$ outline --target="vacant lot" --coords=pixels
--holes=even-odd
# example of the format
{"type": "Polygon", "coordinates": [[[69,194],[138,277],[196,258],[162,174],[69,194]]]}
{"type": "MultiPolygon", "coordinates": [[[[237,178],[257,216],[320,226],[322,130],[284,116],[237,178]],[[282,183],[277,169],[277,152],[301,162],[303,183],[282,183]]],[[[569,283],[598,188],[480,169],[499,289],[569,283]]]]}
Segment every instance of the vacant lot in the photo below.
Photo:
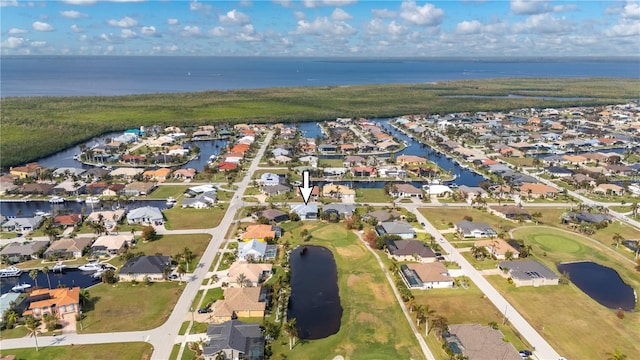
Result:
{"type": "Polygon", "coordinates": [[[197,229],[210,228],[218,226],[226,211],[227,205],[225,204],[218,204],[211,208],[205,209],[183,208],[178,204],[173,208],[164,211],[164,214],[167,220],[165,224],[165,228],[172,230],[197,229]]]}
{"type": "Polygon", "coordinates": [[[153,349],[150,344],[142,342],[133,342],[129,343],[98,344],[90,345],[56,346],[41,346],[39,351],[33,348],[6,350],[1,352],[1,356],[15,355],[17,359],[40,360],[65,360],[69,359],[80,360],[111,360],[115,359],[130,360],[143,360],[150,359],[153,349]]]}
{"type": "Polygon", "coordinates": [[[313,238],[308,244],[325,246],[331,250],[335,258],[338,269],[339,294],[343,313],[339,332],[324,339],[306,341],[295,346],[293,350],[289,351],[286,334],[273,344],[274,358],[278,358],[281,353],[292,359],[330,359],[336,355],[342,355],[346,358],[355,359],[419,359],[423,358],[416,340],[411,331],[375,258],[368,252],[354,234],[348,231],[341,224],[296,223],[288,226],[286,238],[293,247],[300,243],[300,232],[304,228],[308,229],[313,238]]]}

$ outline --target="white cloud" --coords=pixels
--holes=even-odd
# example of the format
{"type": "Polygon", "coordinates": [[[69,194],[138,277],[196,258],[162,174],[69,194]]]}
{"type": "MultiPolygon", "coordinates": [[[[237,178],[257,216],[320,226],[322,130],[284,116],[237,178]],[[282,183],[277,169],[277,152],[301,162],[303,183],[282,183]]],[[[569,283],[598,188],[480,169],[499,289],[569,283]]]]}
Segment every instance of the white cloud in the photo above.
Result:
{"type": "Polygon", "coordinates": [[[77,33],[81,33],[85,31],[84,29],[79,26],[75,24],[74,24],[70,26],[70,28],[71,30],[77,33]]]}
{"type": "Polygon", "coordinates": [[[14,49],[21,47],[25,43],[25,39],[21,37],[9,37],[4,41],[2,42],[2,46],[3,48],[14,49]]]}
{"type": "Polygon", "coordinates": [[[348,36],[357,33],[357,30],[348,24],[341,22],[332,22],[326,17],[318,17],[312,22],[304,20],[297,21],[297,26],[296,33],[306,35],[333,36],[348,36]]]}
{"type": "Polygon", "coordinates": [[[306,16],[304,12],[300,11],[295,11],[294,13],[294,17],[298,20],[302,20],[306,18],[306,16]]]}
{"type": "Polygon", "coordinates": [[[407,32],[407,28],[403,26],[398,24],[394,21],[391,21],[388,26],[388,33],[393,36],[398,36],[403,34],[407,32]]]}
{"type": "Polygon", "coordinates": [[[85,17],[89,16],[88,15],[75,10],[69,10],[67,11],[60,11],[60,15],[66,18],[75,19],[85,17]]]}
{"type": "Polygon", "coordinates": [[[34,30],[43,32],[47,32],[54,31],[54,27],[49,24],[44,22],[35,21],[37,22],[32,23],[32,26],[34,30]]]}
{"type": "Polygon", "coordinates": [[[44,41],[31,41],[29,45],[32,47],[42,47],[46,46],[47,43],[44,41]]]}
{"type": "Polygon", "coordinates": [[[108,24],[115,27],[128,28],[136,26],[138,23],[137,21],[127,16],[126,16],[120,20],[118,20],[112,19],[108,20],[108,24]]]}
{"type": "Polygon", "coordinates": [[[562,5],[557,5],[552,7],[553,12],[562,12],[577,11],[578,9],[578,5],[574,4],[564,4],[562,5]]]}
{"type": "Polygon", "coordinates": [[[640,19],[640,6],[638,3],[634,2],[627,2],[627,3],[624,7],[622,12],[622,16],[625,18],[632,19],[640,19]]]}
{"type": "Polygon", "coordinates": [[[640,35],[640,22],[636,21],[623,21],[608,29],[604,32],[607,36],[616,37],[621,37],[636,36],[640,35]]]}
{"type": "Polygon", "coordinates": [[[435,7],[433,4],[427,3],[420,7],[413,1],[402,2],[400,17],[413,24],[421,26],[437,26],[442,22],[444,15],[444,10],[435,7]]]}
{"type": "Polygon", "coordinates": [[[218,27],[211,28],[208,32],[208,34],[212,36],[221,37],[226,35],[226,32],[224,27],[216,26],[218,27]]]}
{"type": "Polygon", "coordinates": [[[27,33],[28,31],[23,29],[17,28],[11,28],[10,30],[9,28],[8,34],[20,34],[27,33]]]}
{"type": "Polygon", "coordinates": [[[287,8],[292,6],[292,1],[290,0],[273,0],[273,2],[287,8]]]}
{"type": "Polygon", "coordinates": [[[343,21],[348,20],[353,18],[352,16],[343,10],[339,8],[337,8],[332,12],[331,17],[331,19],[335,21],[343,21]]]}
{"type": "Polygon", "coordinates": [[[534,0],[511,0],[510,6],[512,13],[519,15],[531,15],[545,13],[550,11],[548,3],[546,1],[534,0]]]}
{"type": "Polygon", "coordinates": [[[137,35],[133,30],[126,28],[121,30],[121,37],[124,39],[136,38],[137,36],[137,35]]]}
{"type": "Polygon", "coordinates": [[[107,42],[112,42],[112,40],[110,36],[104,33],[102,33],[99,37],[99,39],[103,40],[107,42]]]}
{"type": "Polygon", "coordinates": [[[96,3],[98,1],[94,0],[62,0],[62,2],[67,4],[74,5],[92,5],[96,3]]]}
{"type": "Polygon", "coordinates": [[[167,24],[170,25],[177,25],[179,24],[179,20],[175,18],[171,18],[167,19],[167,24]]]}
{"type": "Polygon", "coordinates": [[[190,26],[188,25],[183,28],[183,33],[182,31],[183,36],[194,37],[198,37],[202,35],[201,32],[200,28],[197,26],[190,26]]]}
{"type": "Polygon", "coordinates": [[[199,2],[196,0],[192,0],[189,5],[190,10],[193,11],[207,12],[211,10],[212,6],[208,4],[204,4],[199,2]]]}
{"type": "Polygon", "coordinates": [[[156,28],[153,26],[143,26],[140,30],[140,31],[143,35],[152,36],[156,34],[156,28]]]}
{"type": "Polygon", "coordinates": [[[18,1],[16,0],[0,0],[0,7],[18,7],[19,5],[18,1]]]}
{"type": "Polygon", "coordinates": [[[233,25],[242,25],[249,24],[250,20],[249,16],[235,9],[234,9],[223,15],[219,15],[219,21],[224,24],[233,25]]]}
{"type": "Polygon", "coordinates": [[[551,16],[551,14],[546,13],[544,14],[539,14],[528,17],[525,22],[514,24],[513,28],[515,32],[529,32],[545,34],[549,34],[566,33],[572,31],[574,28],[573,23],[564,17],[558,18],[551,16]]]}
{"type": "Polygon", "coordinates": [[[471,20],[473,21],[463,21],[457,24],[455,31],[456,33],[461,34],[473,34],[478,33],[481,31],[482,25],[479,21],[475,20],[471,20]]]}
{"type": "Polygon", "coordinates": [[[171,45],[166,47],[166,50],[171,52],[175,52],[175,51],[179,50],[179,47],[174,44],[171,45]]]}
{"type": "Polygon", "coordinates": [[[262,35],[256,32],[251,24],[248,24],[243,26],[242,30],[236,34],[235,38],[239,41],[248,42],[255,42],[260,41],[264,38],[263,37],[262,35]]]}
{"type": "Polygon", "coordinates": [[[388,18],[388,19],[392,18],[396,18],[398,15],[398,13],[394,11],[391,11],[387,9],[372,9],[372,15],[377,18],[388,18]]]}

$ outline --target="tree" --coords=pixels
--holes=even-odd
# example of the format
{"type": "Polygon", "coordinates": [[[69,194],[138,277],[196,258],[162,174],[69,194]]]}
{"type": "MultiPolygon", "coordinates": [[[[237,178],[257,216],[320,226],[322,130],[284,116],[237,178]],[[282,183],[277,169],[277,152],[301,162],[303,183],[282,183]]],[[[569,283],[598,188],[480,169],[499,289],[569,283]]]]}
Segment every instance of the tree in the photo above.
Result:
{"type": "Polygon", "coordinates": [[[429,319],[434,315],[436,311],[430,308],[428,304],[423,307],[423,319],[425,322],[425,336],[428,336],[429,328],[429,319]]]}
{"type": "Polygon", "coordinates": [[[183,276],[186,272],[184,266],[182,264],[178,264],[177,269],[176,267],[176,272],[178,273],[180,281],[180,284],[182,284],[182,278],[183,276]]]}
{"type": "Polygon", "coordinates": [[[43,266],[42,272],[46,275],[48,282],[48,288],[51,289],[51,285],[49,276],[48,272],[49,274],[49,269],[46,265],[44,268],[43,266]]]}
{"type": "Polygon", "coordinates": [[[509,261],[513,260],[514,254],[512,251],[506,251],[505,254],[505,258],[508,262],[509,261]]]}
{"type": "Polygon", "coordinates": [[[155,229],[151,226],[145,226],[142,230],[142,237],[144,241],[153,241],[157,239],[157,234],[155,229]]]}
{"type": "Polygon", "coordinates": [[[363,240],[371,247],[375,247],[376,245],[376,241],[377,235],[375,231],[370,229],[365,232],[363,236],[363,240]]]}
{"type": "Polygon", "coordinates": [[[25,326],[34,337],[36,345],[36,351],[40,351],[39,350],[37,339],[37,331],[41,323],[39,319],[36,318],[31,315],[30,315],[25,318],[25,326]]]}
{"type": "Polygon", "coordinates": [[[615,349],[613,353],[607,353],[607,360],[623,360],[627,359],[627,355],[622,353],[620,350],[616,349],[615,349]]]}
{"type": "Polygon", "coordinates": [[[296,319],[292,318],[284,324],[284,329],[285,333],[289,336],[289,345],[291,351],[292,349],[295,344],[296,337],[298,336],[298,331],[296,325],[296,319]]]}
{"type": "Polygon", "coordinates": [[[632,216],[636,217],[639,208],[638,203],[639,202],[633,202],[630,206],[632,212],[632,216]]]}
{"type": "Polygon", "coordinates": [[[436,316],[432,321],[432,326],[435,332],[436,332],[436,336],[437,338],[441,337],[444,332],[448,330],[448,321],[446,317],[439,315],[441,316],[436,316]]]}
{"type": "Polygon", "coordinates": [[[38,288],[37,278],[38,276],[38,270],[36,269],[31,269],[29,273],[29,277],[35,281],[35,287],[38,288]]]}
{"type": "Polygon", "coordinates": [[[189,263],[193,258],[193,252],[187,247],[185,247],[182,252],[182,256],[186,264],[186,271],[189,272],[189,263]]]}
{"type": "Polygon", "coordinates": [[[616,248],[619,248],[620,242],[624,240],[624,239],[620,234],[616,232],[612,237],[612,241],[613,239],[615,246],[616,244],[616,248]]]}
{"type": "Polygon", "coordinates": [[[539,220],[542,216],[542,213],[540,211],[536,211],[531,214],[531,216],[534,220],[537,226],[538,223],[539,225],[539,220]]]}
{"type": "Polygon", "coordinates": [[[14,308],[10,308],[5,311],[3,315],[3,319],[6,324],[6,327],[9,329],[13,328],[13,325],[18,321],[20,316],[19,315],[15,310],[14,308]]]}
{"type": "Polygon", "coordinates": [[[247,285],[247,281],[248,281],[245,274],[243,273],[241,273],[237,276],[236,281],[240,286],[240,287],[244,287],[247,285]]]}
{"type": "Polygon", "coordinates": [[[88,289],[84,288],[81,288],[79,292],[79,297],[82,305],[84,305],[92,300],[88,289]]]}
{"type": "Polygon", "coordinates": [[[56,329],[58,325],[58,320],[56,316],[52,314],[48,313],[47,313],[43,315],[43,319],[47,328],[48,331],[52,331],[56,329]]]}

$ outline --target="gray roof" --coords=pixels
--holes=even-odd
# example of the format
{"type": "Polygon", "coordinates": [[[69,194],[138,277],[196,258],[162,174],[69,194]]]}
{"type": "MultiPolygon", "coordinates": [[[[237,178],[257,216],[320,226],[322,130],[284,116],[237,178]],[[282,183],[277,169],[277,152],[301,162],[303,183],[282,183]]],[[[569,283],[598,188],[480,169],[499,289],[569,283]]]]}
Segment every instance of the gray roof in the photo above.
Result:
{"type": "Polygon", "coordinates": [[[85,173],[86,170],[81,168],[67,167],[60,167],[62,168],[58,168],[52,173],[56,176],[63,176],[67,171],[70,175],[74,175],[78,176],[84,173],[85,173]]]}
{"type": "Polygon", "coordinates": [[[383,229],[385,234],[391,234],[389,235],[398,234],[415,234],[415,230],[408,222],[404,221],[395,221],[391,222],[383,222],[378,226],[383,229]]]}
{"type": "Polygon", "coordinates": [[[126,274],[130,273],[135,274],[162,274],[165,267],[170,265],[171,261],[170,256],[140,256],[130,259],[120,270],[120,274],[126,274]]]}
{"type": "Polygon", "coordinates": [[[497,235],[497,233],[489,224],[482,222],[472,222],[467,220],[463,220],[455,224],[456,226],[462,233],[466,234],[470,234],[476,230],[480,231],[485,234],[490,235],[497,235]]]}
{"type": "Polygon", "coordinates": [[[23,217],[17,218],[9,218],[1,227],[31,228],[36,228],[40,224],[43,219],[43,216],[35,216],[30,218],[23,217]]]}
{"type": "Polygon", "coordinates": [[[291,190],[290,186],[280,183],[279,184],[267,186],[262,186],[261,189],[264,192],[270,195],[273,195],[281,193],[290,191],[291,190]]]}
{"type": "Polygon", "coordinates": [[[546,279],[558,279],[558,276],[550,269],[544,265],[534,260],[521,260],[517,261],[508,261],[499,263],[498,266],[502,269],[510,269],[510,277],[522,280],[528,280],[542,277],[546,279]]]}
{"type": "Polygon", "coordinates": [[[462,192],[467,193],[476,193],[487,194],[487,193],[483,188],[479,187],[472,187],[464,185],[462,185],[457,188],[462,192]]]}
{"type": "Polygon", "coordinates": [[[313,203],[305,205],[306,204],[299,204],[291,205],[291,207],[290,205],[291,211],[295,212],[300,215],[305,215],[311,213],[317,214],[318,210],[318,205],[314,203],[313,203]]]}
{"type": "Polygon", "coordinates": [[[379,221],[385,221],[389,220],[393,218],[393,214],[386,210],[377,210],[368,213],[363,216],[364,219],[369,218],[374,218],[379,221]]]}
{"type": "Polygon", "coordinates": [[[455,324],[449,326],[449,332],[450,336],[446,338],[447,343],[454,343],[469,360],[486,360],[490,359],[513,360],[522,360],[517,350],[508,342],[503,341],[503,335],[499,330],[495,330],[488,326],[484,326],[479,324],[455,324]]]}
{"type": "Polygon", "coordinates": [[[47,246],[48,241],[33,241],[23,243],[13,242],[8,245],[0,251],[0,255],[8,255],[29,256],[35,253],[42,248],[47,246]]]}
{"type": "Polygon", "coordinates": [[[259,216],[262,216],[270,220],[275,220],[279,218],[289,218],[289,214],[283,211],[276,209],[268,209],[259,213],[259,216]]]}
{"type": "Polygon", "coordinates": [[[324,211],[322,212],[334,211],[340,213],[338,214],[350,215],[354,213],[356,209],[354,205],[350,204],[330,203],[331,204],[324,205],[322,210],[324,211]]]}
{"type": "Polygon", "coordinates": [[[163,216],[161,211],[155,207],[147,206],[131,210],[127,215],[127,220],[144,219],[149,219],[153,221],[158,220],[163,220],[163,216]]]}
{"type": "Polygon", "coordinates": [[[411,256],[417,253],[419,256],[424,258],[429,257],[435,258],[435,253],[428,247],[422,242],[417,240],[398,240],[394,241],[387,241],[387,248],[390,254],[398,256],[411,256]]]}
{"type": "Polygon", "coordinates": [[[244,359],[256,360],[260,359],[264,359],[264,352],[265,340],[260,329],[259,324],[251,323],[244,323],[238,320],[232,320],[219,324],[210,324],[207,329],[208,344],[202,347],[204,356],[213,356],[221,351],[228,350],[241,351],[244,355],[244,359]]]}

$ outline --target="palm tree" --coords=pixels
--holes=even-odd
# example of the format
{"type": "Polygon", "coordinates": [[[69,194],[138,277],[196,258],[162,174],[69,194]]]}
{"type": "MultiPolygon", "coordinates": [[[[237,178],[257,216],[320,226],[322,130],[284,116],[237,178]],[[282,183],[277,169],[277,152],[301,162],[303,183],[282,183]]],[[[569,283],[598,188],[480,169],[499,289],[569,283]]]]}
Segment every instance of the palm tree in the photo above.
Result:
{"type": "Polygon", "coordinates": [[[615,349],[613,353],[607,353],[608,358],[606,359],[609,360],[623,360],[627,359],[627,355],[622,353],[620,350],[616,349],[615,349]]]}
{"type": "Polygon", "coordinates": [[[539,222],[539,220],[542,216],[542,213],[540,211],[536,211],[531,214],[531,217],[535,220],[536,226],[539,222]]]}
{"type": "Polygon", "coordinates": [[[88,289],[84,288],[84,289],[81,288],[79,292],[79,297],[82,304],[83,305],[91,300],[91,297],[88,289]]]}
{"type": "Polygon", "coordinates": [[[186,272],[184,266],[182,264],[178,264],[176,271],[178,273],[180,280],[180,284],[182,284],[182,277],[186,272]]]}
{"type": "Polygon", "coordinates": [[[438,316],[432,320],[432,326],[433,328],[436,333],[436,337],[440,337],[448,328],[448,321],[446,317],[442,316],[438,316]]]}
{"type": "Polygon", "coordinates": [[[244,273],[241,273],[237,276],[236,281],[240,286],[241,287],[245,287],[247,282],[247,279],[244,273]]]}
{"type": "Polygon", "coordinates": [[[292,349],[295,344],[295,340],[298,334],[298,331],[296,325],[296,320],[297,319],[293,318],[291,319],[285,323],[284,328],[285,334],[286,332],[289,337],[289,345],[291,351],[292,349]]]}
{"type": "Polygon", "coordinates": [[[639,208],[638,203],[639,202],[633,202],[630,206],[632,212],[632,216],[636,217],[639,208]]]}
{"type": "Polygon", "coordinates": [[[429,320],[433,315],[436,311],[430,308],[428,304],[423,307],[423,318],[425,321],[425,336],[428,336],[429,328],[429,320]]]}
{"type": "Polygon", "coordinates": [[[38,270],[36,269],[31,269],[29,273],[29,277],[35,281],[35,286],[37,289],[38,285],[37,280],[38,274],[38,270]]]}
{"type": "Polygon", "coordinates": [[[193,258],[193,254],[191,250],[187,247],[185,247],[182,252],[182,255],[185,261],[186,265],[186,271],[189,272],[189,263],[192,258],[193,258]]]}
{"type": "Polygon", "coordinates": [[[8,309],[6,314],[5,317],[6,325],[9,329],[13,327],[13,323],[14,324],[18,322],[20,316],[19,315],[15,310],[10,308],[11,309],[8,309]]]}
{"type": "Polygon", "coordinates": [[[48,288],[51,289],[51,285],[50,280],[48,273],[49,273],[49,269],[46,265],[44,268],[43,266],[42,272],[47,276],[48,284],[48,288]]]}
{"type": "Polygon", "coordinates": [[[36,318],[31,315],[30,315],[25,318],[25,326],[34,337],[36,345],[36,351],[40,351],[39,350],[37,339],[37,331],[40,325],[40,320],[36,318]]]}
{"type": "Polygon", "coordinates": [[[620,242],[624,240],[624,239],[620,234],[616,232],[613,236],[612,239],[613,240],[615,245],[616,245],[616,248],[620,248],[619,247],[620,242]]]}
{"type": "Polygon", "coordinates": [[[414,308],[416,312],[416,319],[417,327],[419,327],[422,320],[424,320],[424,306],[422,305],[415,305],[414,308]]]}

